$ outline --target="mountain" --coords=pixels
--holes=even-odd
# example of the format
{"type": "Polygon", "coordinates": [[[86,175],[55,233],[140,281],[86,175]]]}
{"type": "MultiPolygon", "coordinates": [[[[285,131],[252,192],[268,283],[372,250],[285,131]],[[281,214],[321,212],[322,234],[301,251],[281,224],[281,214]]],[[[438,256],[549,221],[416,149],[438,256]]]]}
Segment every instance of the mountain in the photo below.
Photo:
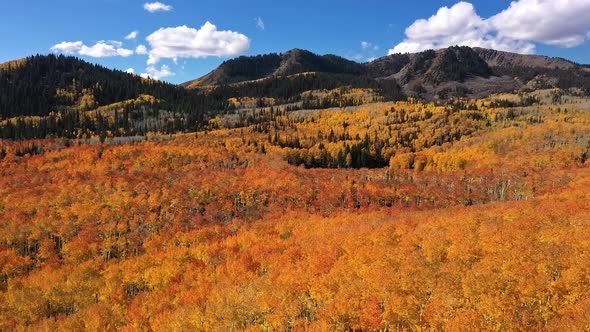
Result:
{"type": "Polygon", "coordinates": [[[198,97],[175,85],[144,78],[117,70],[113,70],[72,57],[49,55],[38,55],[0,65],[0,118],[7,118],[17,116],[45,116],[51,112],[74,108],[87,110],[135,98],[141,95],[150,95],[166,102],[168,107],[177,111],[189,111],[191,107],[203,102],[202,97],[198,97]]]}
{"type": "Polygon", "coordinates": [[[571,61],[562,58],[554,57],[550,57],[539,55],[526,55],[489,49],[479,48],[476,47],[471,50],[478,55],[491,67],[502,67],[506,66],[535,68],[535,67],[551,69],[572,69],[578,65],[571,61]]]}
{"type": "Polygon", "coordinates": [[[435,51],[431,50],[410,54],[395,54],[383,57],[366,64],[369,69],[369,73],[374,77],[395,78],[407,94],[425,99],[433,99],[460,96],[483,97],[493,93],[504,92],[526,89],[553,88],[571,88],[576,87],[590,93],[590,74],[586,67],[564,59],[535,55],[526,55],[480,48],[460,47],[455,46],[435,51]]]}
{"type": "Polygon", "coordinates": [[[392,81],[381,82],[362,75],[363,65],[334,56],[318,56],[302,50],[295,50],[283,56],[283,62],[277,61],[277,55],[271,55],[248,58],[244,57],[233,60],[211,75],[210,80],[217,82],[235,82],[248,79],[247,83],[215,86],[211,88],[187,89],[181,86],[144,78],[86,62],[77,58],[60,55],[39,55],[0,64],[0,139],[24,139],[57,137],[74,138],[129,136],[150,133],[170,133],[195,131],[209,126],[209,119],[219,114],[237,108],[232,99],[255,99],[257,107],[291,103],[291,108],[319,108],[355,105],[368,101],[397,100],[405,98],[399,87],[392,81]],[[357,98],[337,96],[319,97],[313,95],[303,96],[306,91],[343,88],[350,87],[365,89],[368,96],[357,98]],[[271,70],[276,76],[261,81],[251,80],[261,77],[271,70]],[[293,75],[303,71],[312,73],[304,75],[293,75]],[[378,91],[380,98],[372,96],[373,91],[378,91]]]}
{"type": "Polygon", "coordinates": [[[462,97],[469,94],[486,95],[495,92],[501,92],[497,89],[490,89],[488,83],[494,81],[492,68],[469,47],[452,47],[446,49],[432,50],[411,54],[396,54],[381,58],[366,64],[369,74],[380,79],[395,79],[402,87],[406,95],[429,100],[437,98],[445,99],[449,97],[458,96],[462,97]],[[480,85],[486,88],[475,88],[476,78],[480,85]]]}
{"type": "Polygon", "coordinates": [[[382,77],[387,77],[392,75],[399,80],[401,84],[407,84],[411,82],[415,79],[420,79],[420,81],[432,84],[437,84],[448,81],[461,81],[471,77],[490,77],[493,73],[485,61],[478,56],[473,50],[467,47],[454,47],[435,51],[430,50],[419,53],[409,54],[397,54],[381,58],[371,62],[365,65],[373,76],[382,77]],[[388,66],[388,64],[393,64],[393,66],[388,66]]]}
{"type": "Polygon", "coordinates": [[[588,70],[588,65],[581,65],[565,59],[557,57],[551,57],[536,55],[525,55],[480,48],[472,49],[484,60],[493,71],[495,76],[502,76],[511,78],[520,88],[529,89],[552,88],[578,88],[587,93],[590,93],[590,73],[588,70]]]}
{"type": "Polygon", "coordinates": [[[457,97],[480,98],[495,93],[526,91],[549,88],[577,88],[573,92],[590,94],[590,68],[564,59],[533,55],[524,55],[485,49],[454,46],[444,49],[408,54],[393,54],[365,63],[359,63],[334,55],[319,55],[298,48],[281,54],[271,54],[248,57],[244,56],[226,61],[210,73],[180,86],[144,78],[86,62],[77,58],[60,55],[39,55],[0,64],[0,138],[21,139],[55,137],[78,138],[141,135],[148,133],[163,133],[186,132],[212,127],[209,119],[222,113],[239,109],[283,105],[290,110],[352,106],[372,102],[404,100],[407,96],[429,101],[436,100],[442,101],[457,97]]]}
{"type": "Polygon", "coordinates": [[[292,75],[313,72],[318,72],[332,74],[344,74],[383,79],[391,79],[393,75],[405,84],[417,77],[423,77],[426,82],[435,83],[451,80],[462,80],[471,76],[479,76],[488,77],[493,73],[484,60],[480,58],[475,51],[467,47],[457,47],[434,51],[428,51],[412,54],[397,54],[381,58],[368,63],[359,63],[334,55],[317,55],[311,52],[299,49],[294,49],[282,54],[269,54],[250,57],[242,56],[225,62],[208,74],[198,79],[181,84],[188,88],[195,88],[201,86],[230,84],[256,80],[266,78],[292,75]]]}
{"type": "Polygon", "coordinates": [[[381,78],[392,78],[397,80],[407,95],[428,100],[472,96],[482,97],[493,93],[516,90],[520,87],[509,79],[495,77],[494,72],[487,62],[476,53],[474,49],[467,47],[452,47],[444,49],[431,50],[410,54],[394,54],[378,59],[366,64],[372,74],[381,78]],[[394,68],[388,68],[387,63],[395,64],[394,68]]]}
{"type": "Polygon", "coordinates": [[[309,72],[319,72],[337,74],[364,75],[365,69],[363,65],[334,55],[317,55],[309,51],[298,49],[294,49],[282,54],[278,54],[274,53],[249,57],[243,56],[223,62],[220,66],[208,74],[198,79],[181,84],[188,88],[211,85],[220,85],[260,79],[268,77],[285,76],[309,72]]]}
{"type": "Polygon", "coordinates": [[[566,88],[577,87],[590,92],[590,75],[588,68],[564,59],[533,55],[525,55],[486,49],[455,46],[438,50],[430,50],[409,54],[395,54],[382,57],[367,63],[358,63],[333,55],[317,55],[307,51],[296,49],[280,54],[271,54],[248,57],[243,56],[225,62],[210,73],[198,79],[184,83],[183,86],[191,89],[248,82],[253,85],[256,80],[267,79],[275,79],[286,76],[313,72],[328,75],[341,74],[381,81],[386,80],[397,82],[402,88],[406,95],[429,100],[465,96],[482,97],[493,93],[514,91],[529,88],[542,88],[553,87],[566,88]]]}
{"type": "Polygon", "coordinates": [[[141,134],[147,132],[170,132],[180,130],[194,130],[207,121],[212,110],[223,109],[226,104],[226,98],[217,99],[213,96],[205,96],[172,84],[143,78],[117,70],[112,70],[72,57],[49,55],[37,55],[23,59],[0,64],[0,138],[24,139],[28,138],[61,137],[79,138],[97,135],[115,136],[141,134]]]}

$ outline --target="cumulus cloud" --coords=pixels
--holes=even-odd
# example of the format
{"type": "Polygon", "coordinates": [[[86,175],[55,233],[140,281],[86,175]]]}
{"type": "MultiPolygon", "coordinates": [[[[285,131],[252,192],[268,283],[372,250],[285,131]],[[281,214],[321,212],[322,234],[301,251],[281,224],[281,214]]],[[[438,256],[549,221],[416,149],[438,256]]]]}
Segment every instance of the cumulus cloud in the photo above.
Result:
{"type": "Polygon", "coordinates": [[[53,52],[58,52],[66,54],[73,54],[77,52],[81,49],[83,45],[83,41],[68,42],[64,41],[51,47],[50,50],[53,52]]]}
{"type": "Polygon", "coordinates": [[[520,0],[512,2],[508,8],[489,19],[490,24],[501,34],[514,39],[539,41],[546,44],[572,47],[582,44],[588,37],[590,30],[590,0],[520,0]]]}
{"type": "Polygon", "coordinates": [[[125,70],[125,72],[131,74],[135,74],[135,72],[134,68],[129,68],[125,70]]]}
{"type": "Polygon", "coordinates": [[[160,79],[166,77],[173,76],[176,74],[175,73],[171,71],[170,67],[166,65],[162,65],[160,69],[156,69],[158,68],[154,66],[148,66],[146,69],[147,72],[141,74],[141,77],[147,78],[149,77],[155,79],[160,79]]]}
{"type": "Polygon", "coordinates": [[[476,30],[485,30],[483,19],[477,15],[472,4],[465,2],[459,2],[450,8],[446,7],[440,8],[437,13],[428,19],[420,19],[414,22],[411,26],[406,29],[406,34],[410,39],[421,40],[431,40],[437,38],[444,37],[456,34],[467,34],[472,33],[476,30]]]}
{"type": "Polygon", "coordinates": [[[160,11],[170,11],[174,8],[170,5],[169,5],[159,2],[151,2],[149,3],[145,3],[143,7],[148,12],[152,13],[160,11]]]}
{"type": "Polygon", "coordinates": [[[490,48],[521,53],[534,53],[535,47],[532,43],[525,41],[512,39],[495,34],[491,31],[489,22],[478,15],[472,4],[465,2],[460,2],[449,8],[445,7],[440,8],[436,14],[427,19],[420,19],[416,21],[406,29],[406,39],[393,48],[389,50],[389,54],[398,53],[410,53],[422,51],[428,49],[438,49],[456,45],[490,48]]]}
{"type": "Polygon", "coordinates": [[[535,53],[535,42],[568,47],[576,46],[587,40],[590,27],[590,0],[518,0],[511,3],[510,7],[487,19],[480,17],[471,3],[465,2],[460,2],[451,7],[441,7],[436,14],[427,19],[418,19],[405,30],[406,38],[389,51],[389,54],[398,53],[417,52],[429,49],[437,49],[457,45],[489,48],[520,53],[535,53]]]}
{"type": "Polygon", "coordinates": [[[128,49],[122,48],[122,43],[115,41],[100,41],[95,44],[96,45],[90,46],[83,45],[78,52],[81,55],[83,55],[100,58],[101,57],[111,57],[116,56],[127,57],[133,55],[133,51],[128,49]]]}
{"type": "Polygon", "coordinates": [[[199,30],[185,26],[181,26],[168,28],[161,28],[149,35],[146,39],[151,47],[149,54],[148,64],[153,65],[157,63],[163,58],[199,58],[213,56],[234,56],[244,53],[249,47],[250,43],[250,39],[246,36],[240,33],[231,31],[219,31],[216,26],[207,21],[199,30]]]}
{"type": "Polygon", "coordinates": [[[262,21],[261,17],[258,17],[254,19],[256,23],[256,27],[260,30],[264,31],[265,30],[265,26],[263,20],[262,21]]]}
{"type": "Polygon", "coordinates": [[[127,40],[131,40],[137,38],[137,37],[139,33],[140,32],[136,30],[129,33],[129,34],[125,36],[126,41],[127,40]]]}
{"type": "Polygon", "coordinates": [[[145,45],[138,45],[136,48],[135,53],[140,55],[144,55],[149,53],[148,52],[147,49],[145,45]]]}
{"type": "Polygon", "coordinates": [[[134,52],[131,50],[123,48],[121,41],[100,41],[92,46],[85,45],[82,41],[70,42],[62,42],[51,47],[50,50],[54,52],[60,52],[66,54],[76,54],[99,58],[102,57],[108,57],[119,56],[126,57],[131,56],[134,52]]]}

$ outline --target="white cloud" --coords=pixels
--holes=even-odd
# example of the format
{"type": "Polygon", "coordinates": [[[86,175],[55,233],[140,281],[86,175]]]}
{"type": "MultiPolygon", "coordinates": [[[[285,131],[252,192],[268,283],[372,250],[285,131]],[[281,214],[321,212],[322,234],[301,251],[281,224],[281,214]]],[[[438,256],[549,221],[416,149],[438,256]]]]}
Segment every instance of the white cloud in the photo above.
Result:
{"type": "Polygon", "coordinates": [[[256,27],[260,30],[264,31],[265,30],[265,26],[263,20],[262,21],[261,17],[258,17],[254,19],[256,23],[256,27]]]}
{"type": "Polygon", "coordinates": [[[98,41],[95,45],[88,47],[90,46],[83,45],[78,52],[81,55],[83,55],[100,58],[101,57],[109,57],[118,56],[127,57],[133,55],[133,51],[128,49],[122,48],[122,43],[114,41],[98,41]]]}
{"type": "Polygon", "coordinates": [[[590,0],[518,0],[512,2],[509,8],[490,18],[486,19],[482,18],[477,14],[473,5],[467,2],[459,2],[450,8],[444,7],[440,8],[436,14],[427,19],[418,19],[405,30],[406,39],[389,50],[389,54],[397,53],[416,52],[428,49],[437,49],[457,45],[489,48],[520,53],[535,53],[535,47],[534,42],[571,47],[579,45],[589,38],[590,26],[590,0]]]}
{"type": "Polygon", "coordinates": [[[137,38],[137,37],[139,33],[140,32],[136,30],[129,33],[129,34],[125,36],[126,41],[127,40],[131,40],[137,38]]]}
{"type": "Polygon", "coordinates": [[[61,52],[65,54],[76,54],[94,57],[109,57],[118,56],[127,57],[133,55],[133,51],[122,47],[123,44],[119,41],[101,41],[92,46],[85,45],[82,41],[70,42],[62,42],[51,47],[50,50],[54,52],[61,52]]]}
{"type": "Polygon", "coordinates": [[[135,72],[134,68],[129,68],[125,70],[125,72],[131,74],[135,74],[135,72]]]}
{"type": "Polygon", "coordinates": [[[446,7],[440,8],[437,13],[428,19],[420,19],[414,22],[411,26],[406,29],[406,34],[410,39],[419,40],[428,40],[451,35],[471,33],[475,30],[483,30],[485,29],[483,20],[477,15],[472,4],[465,2],[459,2],[450,8],[446,7]]]}
{"type": "Polygon", "coordinates": [[[406,39],[393,48],[389,50],[389,54],[400,53],[412,53],[430,49],[438,49],[456,45],[490,48],[500,50],[522,53],[534,53],[535,47],[531,42],[512,39],[495,34],[490,30],[488,22],[477,14],[472,4],[465,2],[459,2],[450,8],[444,7],[440,8],[436,14],[427,19],[420,19],[416,21],[406,29],[406,39]]]}
{"type": "Polygon", "coordinates": [[[147,49],[145,45],[138,45],[136,48],[135,53],[140,55],[144,55],[149,53],[148,52],[147,49]]]}
{"type": "Polygon", "coordinates": [[[83,45],[83,41],[68,42],[64,41],[51,47],[50,50],[53,52],[60,52],[66,54],[73,54],[79,51],[83,45]]]}
{"type": "Polygon", "coordinates": [[[141,77],[147,78],[149,77],[154,79],[158,79],[158,80],[165,77],[173,76],[176,74],[166,65],[162,65],[160,69],[158,69],[154,66],[148,66],[146,69],[147,73],[143,73],[142,72],[141,77]]]}
{"type": "Polygon", "coordinates": [[[502,35],[510,38],[524,40],[533,40],[547,44],[568,47],[572,47],[582,44],[588,37],[590,30],[590,0],[519,0],[512,2],[508,8],[489,19],[491,25],[502,35]]]}
{"type": "Polygon", "coordinates": [[[123,45],[122,41],[110,40],[107,41],[101,40],[97,42],[100,43],[105,43],[113,46],[117,48],[121,48],[123,45]]]}
{"type": "Polygon", "coordinates": [[[371,50],[375,51],[379,50],[379,46],[374,44],[370,42],[365,41],[361,41],[361,48],[364,50],[371,50]]]}
{"type": "Polygon", "coordinates": [[[185,26],[180,26],[173,28],[161,28],[150,35],[146,38],[151,47],[149,54],[148,64],[153,65],[163,58],[198,58],[212,56],[234,56],[244,53],[249,47],[250,43],[250,39],[246,36],[240,33],[231,31],[219,31],[216,26],[207,21],[199,30],[185,26]]]}
{"type": "Polygon", "coordinates": [[[170,5],[169,5],[159,2],[153,2],[149,3],[145,3],[143,7],[146,10],[151,13],[157,12],[160,11],[170,11],[174,8],[170,5]]]}

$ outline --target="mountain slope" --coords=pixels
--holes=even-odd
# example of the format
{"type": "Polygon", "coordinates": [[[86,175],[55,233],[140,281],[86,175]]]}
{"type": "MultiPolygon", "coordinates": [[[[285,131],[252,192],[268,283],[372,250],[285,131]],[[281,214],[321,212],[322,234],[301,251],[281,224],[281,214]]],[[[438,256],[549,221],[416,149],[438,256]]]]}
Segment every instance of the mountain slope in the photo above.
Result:
{"type": "Polygon", "coordinates": [[[198,88],[204,86],[215,86],[273,78],[309,72],[317,72],[327,74],[342,74],[379,80],[393,80],[400,84],[407,95],[428,99],[434,99],[461,96],[469,96],[480,97],[499,92],[508,92],[525,88],[554,87],[566,88],[575,87],[590,91],[590,74],[586,68],[565,59],[531,55],[524,55],[485,49],[453,46],[445,49],[433,50],[410,54],[393,54],[365,63],[358,63],[333,55],[317,55],[307,51],[297,49],[281,54],[271,54],[252,57],[241,57],[225,62],[210,73],[198,79],[182,84],[188,88],[198,88]]]}
{"type": "Polygon", "coordinates": [[[491,67],[495,76],[506,76],[512,78],[523,87],[528,89],[551,88],[578,88],[590,94],[590,73],[585,65],[580,65],[566,59],[535,55],[525,55],[479,48],[472,49],[491,67]]]}
{"type": "Polygon", "coordinates": [[[226,61],[210,73],[198,79],[181,84],[189,88],[194,88],[199,86],[228,84],[259,79],[272,76],[285,76],[308,72],[318,72],[340,74],[362,75],[366,72],[364,66],[355,62],[333,55],[317,55],[311,52],[299,49],[294,49],[282,54],[278,54],[274,53],[249,57],[243,56],[226,61]]]}
{"type": "Polygon", "coordinates": [[[151,95],[158,99],[165,100],[169,108],[178,111],[188,111],[205,101],[204,98],[188,92],[172,84],[146,79],[117,70],[112,70],[71,57],[50,55],[38,55],[0,65],[0,118],[8,118],[18,116],[45,116],[54,111],[61,111],[65,109],[79,109],[88,110],[97,107],[136,98],[143,94],[151,95]]]}
{"type": "Polygon", "coordinates": [[[482,58],[489,66],[494,67],[508,66],[519,67],[529,67],[531,68],[538,67],[550,69],[573,69],[578,65],[571,61],[561,58],[557,58],[538,55],[526,55],[489,49],[479,48],[476,47],[472,50],[482,58]]]}
{"type": "Polygon", "coordinates": [[[470,77],[488,77],[492,75],[492,71],[484,60],[479,57],[471,48],[465,47],[453,47],[436,51],[432,50],[411,54],[396,54],[380,58],[365,64],[368,73],[375,77],[389,77],[393,74],[404,85],[416,77],[423,78],[424,81],[432,84],[436,84],[447,81],[460,81],[470,77]]]}
{"type": "Polygon", "coordinates": [[[455,46],[435,51],[431,50],[410,54],[395,54],[383,57],[366,64],[369,72],[373,77],[382,77],[395,78],[402,87],[407,95],[427,99],[469,96],[474,97],[483,97],[493,93],[508,92],[524,89],[553,88],[569,88],[576,87],[590,93],[590,74],[585,67],[564,59],[535,55],[525,55],[480,48],[459,47],[455,46]]]}
{"type": "Polygon", "coordinates": [[[23,139],[57,137],[78,138],[141,135],[151,132],[160,133],[170,133],[180,131],[192,131],[206,124],[210,116],[226,107],[228,101],[226,96],[200,94],[169,83],[146,79],[117,70],[112,70],[71,57],[51,55],[37,55],[23,59],[0,64],[0,138],[11,139],[23,139]]]}
{"type": "Polygon", "coordinates": [[[411,54],[392,54],[367,63],[358,63],[333,55],[317,55],[305,50],[295,49],[282,54],[270,54],[253,57],[241,57],[225,62],[215,70],[199,79],[180,86],[143,78],[116,70],[112,70],[71,57],[51,55],[40,55],[0,64],[0,138],[21,139],[56,137],[78,138],[141,135],[151,132],[160,133],[186,132],[208,127],[210,118],[218,113],[238,108],[289,105],[289,109],[302,108],[322,108],[358,105],[369,102],[400,100],[410,97],[426,100],[446,100],[458,97],[479,98],[498,93],[553,88],[576,88],[575,93],[590,94],[590,71],[588,67],[564,59],[455,46],[446,49],[432,50],[411,54]]]}
{"type": "Polygon", "coordinates": [[[298,74],[310,72],[317,72],[335,74],[344,74],[383,79],[391,79],[394,74],[403,84],[418,76],[424,76],[426,81],[434,84],[451,80],[461,80],[473,76],[489,77],[492,73],[486,62],[482,59],[471,49],[467,47],[454,47],[436,51],[428,51],[412,54],[398,54],[380,58],[368,63],[359,63],[334,55],[317,55],[306,50],[294,49],[282,54],[269,54],[250,57],[242,56],[225,62],[208,74],[198,79],[184,83],[183,86],[190,88],[209,85],[220,85],[244,82],[265,78],[298,74]]]}

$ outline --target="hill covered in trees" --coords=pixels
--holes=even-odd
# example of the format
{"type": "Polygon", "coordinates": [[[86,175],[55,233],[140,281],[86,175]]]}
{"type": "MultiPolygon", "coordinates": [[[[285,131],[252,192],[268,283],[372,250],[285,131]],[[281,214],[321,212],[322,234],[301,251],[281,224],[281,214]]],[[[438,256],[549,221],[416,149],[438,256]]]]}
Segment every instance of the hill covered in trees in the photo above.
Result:
{"type": "MultiPolygon", "coordinates": [[[[496,331],[500,330],[575,331],[587,329],[590,309],[590,273],[583,262],[590,259],[588,189],[590,182],[590,99],[557,89],[493,96],[481,99],[455,100],[442,104],[413,100],[318,110],[289,110],[286,106],[261,106],[235,113],[219,114],[207,121],[208,131],[186,134],[160,135],[126,145],[116,141],[92,144],[66,139],[0,140],[0,331],[118,331],[256,331],[261,330],[358,331],[395,330],[496,331]]],[[[365,91],[337,91],[348,97],[365,91]]]]}
{"type": "Polygon", "coordinates": [[[196,114],[207,108],[219,108],[215,100],[196,94],[188,92],[174,85],[141,77],[116,70],[111,70],[98,65],[91,64],[76,58],[59,55],[39,55],[0,65],[0,117],[5,118],[20,116],[45,116],[52,112],[69,109],[89,110],[127,100],[135,99],[141,95],[150,95],[162,101],[167,109],[173,112],[189,113],[194,108],[196,114]]]}
{"type": "Polygon", "coordinates": [[[149,79],[88,63],[77,58],[60,55],[38,55],[0,65],[0,137],[18,139],[54,137],[80,138],[92,135],[108,136],[142,134],[149,131],[160,132],[187,130],[194,130],[207,120],[211,110],[223,109],[227,101],[189,91],[174,85],[149,79]]]}

